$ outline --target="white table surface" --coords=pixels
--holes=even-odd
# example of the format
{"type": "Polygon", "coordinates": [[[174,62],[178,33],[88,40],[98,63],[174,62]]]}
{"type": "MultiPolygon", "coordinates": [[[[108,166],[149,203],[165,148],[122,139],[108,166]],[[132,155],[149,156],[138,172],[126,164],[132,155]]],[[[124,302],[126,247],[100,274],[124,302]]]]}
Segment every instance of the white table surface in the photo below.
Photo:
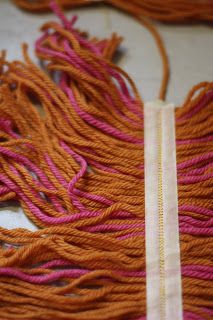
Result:
{"type": "MultiPolygon", "coordinates": [[[[161,77],[161,63],[159,55],[154,42],[148,31],[146,30],[132,18],[116,10],[106,6],[100,5],[95,7],[77,9],[67,11],[67,15],[77,14],[79,18],[77,25],[81,29],[89,31],[93,35],[103,38],[115,31],[125,38],[121,46],[122,54],[118,64],[123,68],[131,75],[140,91],[142,96],[145,101],[153,100],[157,95],[161,77]]],[[[166,25],[158,24],[158,28],[165,42],[170,61],[171,69],[171,77],[168,91],[167,100],[178,105],[182,103],[186,95],[192,86],[200,82],[213,79],[213,65],[212,61],[213,51],[213,38],[212,27],[205,25],[166,25]]],[[[19,10],[8,0],[0,0],[0,50],[7,49],[7,55],[8,59],[22,59],[20,45],[23,41],[29,44],[31,56],[33,57],[33,45],[35,40],[39,35],[39,27],[46,21],[54,19],[53,13],[39,15],[23,12],[19,10]]],[[[25,227],[35,231],[36,227],[25,217],[20,208],[4,206],[0,208],[0,225],[6,228],[25,227]]],[[[35,56],[33,61],[37,62],[35,56]]]]}

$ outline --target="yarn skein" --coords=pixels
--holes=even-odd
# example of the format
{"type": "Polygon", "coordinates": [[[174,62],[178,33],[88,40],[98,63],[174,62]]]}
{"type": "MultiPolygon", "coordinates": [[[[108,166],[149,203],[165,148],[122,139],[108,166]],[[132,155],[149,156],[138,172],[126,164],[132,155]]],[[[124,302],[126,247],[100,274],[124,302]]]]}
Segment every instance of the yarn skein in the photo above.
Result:
{"type": "MultiPolygon", "coordinates": [[[[5,319],[89,319],[93,320],[146,319],[146,288],[144,216],[144,173],[143,102],[135,85],[129,76],[111,61],[122,39],[114,33],[109,39],[88,38],[86,34],[74,28],[75,18],[68,20],[53,2],[52,8],[60,18],[60,22],[47,22],[42,27],[42,36],[35,42],[36,54],[43,63],[44,70],[39,69],[29,58],[26,45],[23,46],[24,62],[18,61],[8,62],[4,53],[1,58],[0,116],[0,203],[10,200],[18,201],[25,213],[40,229],[34,232],[21,228],[10,230],[0,227],[0,318],[5,319]]],[[[184,319],[211,319],[213,310],[212,299],[213,294],[211,258],[213,246],[212,235],[212,180],[213,138],[212,133],[213,83],[203,82],[192,88],[181,107],[176,109],[176,132],[179,220],[184,319]]]]}
{"type": "MultiPolygon", "coordinates": [[[[95,5],[98,3],[104,3],[113,6],[126,12],[138,18],[142,16],[151,19],[163,22],[170,23],[179,23],[195,21],[213,21],[213,6],[211,0],[202,0],[204,1],[196,0],[192,1],[188,0],[171,0],[167,1],[153,0],[130,0],[132,1],[121,0],[58,0],[58,4],[59,4],[64,8],[71,8],[84,6],[91,5],[95,5]]],[[[45,12],[50,10],[49,5],[50,0],[38,0],[34,1],[26,0],[13,0],[16,5],[25,10],[36,12],[45,12]]]]}

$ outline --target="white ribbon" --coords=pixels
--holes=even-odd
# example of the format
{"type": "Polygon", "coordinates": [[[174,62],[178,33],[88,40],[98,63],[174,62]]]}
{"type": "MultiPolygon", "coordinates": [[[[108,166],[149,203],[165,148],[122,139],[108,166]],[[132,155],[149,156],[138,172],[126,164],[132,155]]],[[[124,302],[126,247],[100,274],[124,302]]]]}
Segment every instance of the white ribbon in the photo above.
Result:
{"type": "Polygon", "coordinates": [[[147,320],[179,320],[183,319],[182,310],[182,297],[181,280],[180,257],[179,235],[178,214],[177,172],[176,165],[176,151],[175,128],[174,105],[165,103],[157,99],[156,101],[145,104],[144,110],[145,170],[145,223],[146,245],[146,278],[147,300],[147,320]]]}

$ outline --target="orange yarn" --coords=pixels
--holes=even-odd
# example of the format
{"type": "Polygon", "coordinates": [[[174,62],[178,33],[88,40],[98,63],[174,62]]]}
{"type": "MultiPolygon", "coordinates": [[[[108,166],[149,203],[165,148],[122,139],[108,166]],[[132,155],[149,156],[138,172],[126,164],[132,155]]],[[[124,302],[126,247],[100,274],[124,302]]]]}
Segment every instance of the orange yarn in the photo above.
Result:
{"type": "MultiPolygon", "coordinates": [[[[121,40],[116,34],[105,40],[105,48],[100,57],[92,53],[79,42],[72,33],[55,23],[46,23],[41,30],[59,34],[60,41],[67,40],[75,53],[91,66],[99,71],[103,80],[91,76],[62,59],[37,51],[38,56],[45,64],[45,73],[33,64],[27,54],[27,46],[23,47],[24,61],[6,62],[4,54],[0,60],[1,65],[0,106],[0,120],[10,121],[11,128],[19,137],[11,136],[6,129],[0,132],[0,174],[11,181],[10,189],[0,196],[0,202],[11,199],[17,199],[27,216],[41,229],[35,232],[24,229],[7,230],[0,227],[0,267],[13,267],[29,275],[39,276],[52,275],[56,271],[51,267],[43,268],[41,264],[58,259],[66,260],[72,267],[90,271],[73,278],[62,276],[61,281],[46,283],[31,283],[15,277],[0,276],[0,319],[49,319],[98,320],[139,319],[146,314],[145,276],[129,275],[128,272],[145,272],[144,215],[144,157],[142,144],[122,140],[98,129],[80,116],[66,94],[51,78],[52,71],[65,72],[70,78],[69,86],[82,110],[134,139],[143,140],[143,119],[137,114],[131,111],[122,100],[116,85],[107,71],[106,66],[119,73],[128,82],[139,109],[143,110],[143,102],[131,78],[122,70],[110,61],[121,40]],[[79,194],[80,203],[89,211],[94,212],[100,211],[99,215],[77,219],[71,222],[52,225],[33,214],[34,207],[28,207],[26,197],[49,218],[56,219],[66,216],[75,216],[80,214],[75,201],[70,196],[68,188],[62,185],[47,163],[45,156],[48,155],[62,178],[69,184],[81,168],[80,162],[63,148],[59,141],[64,142],[75,153],[88,160],[90,166],[86,172],[75,184],[75,188],[84,194],[90,194],[108,199],[111,205],[79,194]],[[10,155],[11,153],[25,157],[41,170],[52,184],[52,188],[37,183],[28,167],[10,155]],[[121,113],[112,108],[102,93],[104,91],[121,113]],[[116,212],[130,212],[132,217],[119,217],[116,212]],[[54,207],[54,199],[60,204],[61,210],[54,207]],[[92,231],[94,227],[101,226],[102,230],[92,231]],[[104,170],[105,166],[115,171],[109,172],[104,170]],[[24,194],[25,199],[18,194],[18,189],[24,194]],[[13,191],[12,182],[18,188],[13,191]],[[96,167],[93,163],[97,163],[103,167],[96,167]],[[128,224],[128,229],[123,228],[128,224]]],[[[192,88],[181,108],[176,109],[177,164],[180,165],[212,150],[213,140],[203,142],[197,139],[212,135],[213,116],[212,118],[213,100],[207,101],[204,107],[190,115],[196,105],[202,102],[213,89],[213,83],[204,82],[192,88]],[[192,141],[186,145],[181,143],[187,139],[192,141]]],[[[184,313],[192,312],[207,320],[213,318],[208,310],[213,308],[213,291],[212,280],[183,275],[183,297],[184,313]]],[[[184,232],[180,234],[181,247],[181,266],[198,265],[203,267],[211,265],[213,242],[210,236],[184,232]]],[[[178,199],[180,208],[189,205],[212,210],[212,192],[213,178],[187,185],[178,183],[178,199]]],[[[159,96],[164,99],[168,77],[168,63],[163,45],[157,33],[150,23],[142,20],[155,36],[163,56],[164,66],[164,76],[159,96]]],[[[208,222],[209,217],[195,211],[180,209],[180,216],[192,218],[208,222]]],[[[46,48],[63,53],[63,48],[49,37],[41,44],[46,48]]],[[[187,166],[177,170],[180,178],[186,176],[189,171],[187,166]]],[[[207,166],[200,176],[206,175],[212,172],[212,168],[207,166]]],[[[37,9],[46,9],[44,0],[37,9]]],[[[23,5],[26,1],[16,0],[16,4],[23,5]]],[[[97,39],[91,39],[94,44],[101,41],[97,39]]],[[[192,164],[190,168],[196,169],[198,165],[192,164]]],[[[122,1],[117,1],[116,5],[121,5],[122,1]]],[[[207,159],[201,163],[208,164],[207,159]]]]}
{"type": "MultiPolygon", "coordinates": [[[[211,0],[203,0],[205,1],[194,0],[193,2],[189,0],[169,0],[165,1],[155,0],[132,0],[130,1],[122,0],[58,0],[58,3],[65,8],[70,8],[87,5],[101,3],[105,3],[111,5],[129,13],[138,18],[142,16],[155,20],[172,23],[188,21],[213,21],[213,6],[211,0]]],[[[13,0],[17,6],[25,10],[37,12],[49,11],[49,0],[37,0],[33,2],[28,0],[13,0]]]]}

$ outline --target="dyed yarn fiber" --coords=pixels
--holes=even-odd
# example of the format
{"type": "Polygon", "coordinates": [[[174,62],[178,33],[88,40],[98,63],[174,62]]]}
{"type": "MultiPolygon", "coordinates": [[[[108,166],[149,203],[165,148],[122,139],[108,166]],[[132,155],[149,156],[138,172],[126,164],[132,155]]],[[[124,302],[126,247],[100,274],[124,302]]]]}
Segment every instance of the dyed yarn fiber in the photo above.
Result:
{"type": "MultiPolygon", "coordinates": [[[[10,230],[0,227],[0,319],[18,319],[125,320],[141,320],[146,318],[146,295],[144,187],[144,165],[143,102],[131,78],[112,62],[113,56],[122,39],[114,33],[109,39],[98,39],[90,37],[75,28],[75,17],[69,21],[53,2],[52,8],[60,18],[60,22],[47,22],[42,27],[42,36],[35,42],[36,54],[42,60],[43,70],[34,65],[27,54],[27,45],[23,46],[24,62],[18,61],[8,62],[3,52],[0,61],[1,79],[0,88],[0,203],[10,200],[18,201],[25,213],[39,228],[35,233],[21,228],[10,230]]],[[[176,128],[179,216],[184,319],[189,320],[213,319],[213,278],[212,255],[213,247],[212,234],[213,215],[212,200],[213,174],[212,168],[213,152],[213,83],[204,82],[192,88],[185,101],[176,112],[176,128]]],[[[160,97],[165,96],[165,82],[161,89],[160,97]]]]}
{"type": "MultiPolygon", "coordinates": [[[[89,0],[58,0],[58,3],[65,8],[70,8],[100,3],[104,3],[113,6],[126,12],[138,18],[142,17],[141,16],[164,22],[175,23],[179,22],[202,21],[213,21],[213,5],[211,0],[192,0],[167,0],[165,1],[157,0],[89,0]]],[[[49,0],[37,0],[33,1],[27,0],[13,0],[16,5],[25,10],[36,12],[44,12],[50,10],[49,5],[49,0]]]]}

